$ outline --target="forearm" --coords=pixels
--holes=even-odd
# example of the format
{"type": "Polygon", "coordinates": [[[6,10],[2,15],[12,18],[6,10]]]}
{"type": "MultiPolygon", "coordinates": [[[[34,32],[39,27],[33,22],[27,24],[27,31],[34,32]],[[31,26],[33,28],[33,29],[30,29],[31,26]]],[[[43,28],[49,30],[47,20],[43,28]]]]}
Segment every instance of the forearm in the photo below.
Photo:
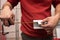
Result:
{"type": "Polygon", "coordinates": [[[13,9],[12,5],[8,2],[7,2],[3,5],[2,9],[6,9],[5,8],[12,10],[13,9]]]}
{"type": "Polygon", "coordinates": [[[55,15],[59,20],[60,18],[60,4],[58,4],[55,9],[55,15]]]}

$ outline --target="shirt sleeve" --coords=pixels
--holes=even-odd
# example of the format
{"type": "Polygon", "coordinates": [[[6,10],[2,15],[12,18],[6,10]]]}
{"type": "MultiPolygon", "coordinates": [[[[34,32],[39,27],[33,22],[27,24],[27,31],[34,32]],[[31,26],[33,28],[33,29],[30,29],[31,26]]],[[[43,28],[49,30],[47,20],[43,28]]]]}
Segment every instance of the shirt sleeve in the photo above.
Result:
{"type": "Polygon", "coordinates": [[[53,0],[53,2],[52,3],[55,8],[60,2],[60,0],[53,0]]]}
{"type": "Polygon", "coordinates": [[[19,0],[6,0],[11,3],[12,7],[16,6],[18,4],[19,0]]]}

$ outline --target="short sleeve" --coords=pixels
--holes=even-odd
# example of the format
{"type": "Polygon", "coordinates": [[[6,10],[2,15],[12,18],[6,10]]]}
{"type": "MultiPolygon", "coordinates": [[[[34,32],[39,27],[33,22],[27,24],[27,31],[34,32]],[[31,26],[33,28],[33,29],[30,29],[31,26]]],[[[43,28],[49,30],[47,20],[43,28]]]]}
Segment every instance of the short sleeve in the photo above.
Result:
{"type": "Polygon", "coordinates": [[[6,0],[11,3],[12,7],[16,6],[18,4],[19,0],[6,0]]]}
{"type": "Polygon", "coordinates": [[[53,0],[53,2],[52,3],[55,8],[60,2],[60,0],[53,0]]]}

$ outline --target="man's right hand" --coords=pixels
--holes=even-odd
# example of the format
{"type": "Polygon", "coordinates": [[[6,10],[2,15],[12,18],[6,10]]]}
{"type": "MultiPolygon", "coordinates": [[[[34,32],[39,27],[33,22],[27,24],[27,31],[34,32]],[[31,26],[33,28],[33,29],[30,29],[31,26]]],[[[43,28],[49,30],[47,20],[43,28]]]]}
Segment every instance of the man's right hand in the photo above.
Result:
{"type": "Polygon", "coordinates": [[[4,6],[4,10],[3,8],[0,15],[0,19],[2,19],[3,23],[5,26],[9,26],[14,24],[15,16],[12,12],[8,6],[6,6],[5,8],[4,6]]]}

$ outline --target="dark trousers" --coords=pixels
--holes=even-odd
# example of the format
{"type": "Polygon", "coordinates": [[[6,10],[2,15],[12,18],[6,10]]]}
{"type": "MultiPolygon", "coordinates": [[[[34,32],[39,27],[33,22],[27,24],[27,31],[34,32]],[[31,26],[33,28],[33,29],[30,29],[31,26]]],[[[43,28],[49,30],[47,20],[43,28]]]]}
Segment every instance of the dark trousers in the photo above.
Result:
{"type": "Polygon", "coordinates": [[[52,40],[54,38],[51,36],[46,37],[48,38],[38,38],[29,36],[23,33],[21,33],[22,39],[23,40],[52,40]]]}

